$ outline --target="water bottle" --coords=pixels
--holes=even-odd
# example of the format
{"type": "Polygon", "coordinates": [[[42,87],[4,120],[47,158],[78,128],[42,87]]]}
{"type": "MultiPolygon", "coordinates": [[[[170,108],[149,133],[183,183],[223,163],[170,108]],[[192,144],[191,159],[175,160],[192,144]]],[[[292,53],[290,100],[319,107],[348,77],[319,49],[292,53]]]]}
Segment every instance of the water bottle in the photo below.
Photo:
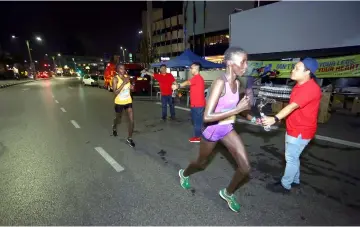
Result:
{"type": "MultiPolygon", "coordinates": [[[[271,130],[271,126],[265,126],[263,127],[265,131],[270,131],[271,130]]],[[[261,112],[260,114],[262,119],[265,117],[265,114],[261,112]]]]}
{"type": "Polygon", "coordinates": [[[173,90],[172,93],[172,98],[175,98],[176,96],[176,90],[173,90]]]}
{"type": "MultiPolygon", "coordinates": [[[[172,98],[175,98],[176,96],[176,91],[178,90],[172,90],[172,98]]],[[[175,83],[174,82],[174,84],[175,84],[175,83]]]]}

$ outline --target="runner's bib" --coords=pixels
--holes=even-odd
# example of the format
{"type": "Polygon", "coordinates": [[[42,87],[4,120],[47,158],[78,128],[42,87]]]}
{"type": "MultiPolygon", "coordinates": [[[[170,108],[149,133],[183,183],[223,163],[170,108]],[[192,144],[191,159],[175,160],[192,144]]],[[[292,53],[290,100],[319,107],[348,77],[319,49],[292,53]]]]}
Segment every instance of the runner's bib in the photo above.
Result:
{"type": "Polygon", "coordinates": [[[130,85],[126,85],[126,88],[122,88],[124,89],[118,94],[118,99],[122,101],[128,100],[130,96],[130,85]]]}

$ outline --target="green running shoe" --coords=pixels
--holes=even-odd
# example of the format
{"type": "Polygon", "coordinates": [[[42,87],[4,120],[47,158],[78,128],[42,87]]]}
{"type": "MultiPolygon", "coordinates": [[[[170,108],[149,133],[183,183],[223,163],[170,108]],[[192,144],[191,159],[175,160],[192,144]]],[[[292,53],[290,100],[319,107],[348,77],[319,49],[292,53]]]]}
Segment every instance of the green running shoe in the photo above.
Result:
{"type": "Polygon", "coordinates": [[[191,185],[190,187],[189,177],[186,177],[183,175],[184,171],[185,170],[181,169],[179,171],[180,183],[181,187],[185,189],[190,189],[191,185]]]}
{"type": "Polygon", "coordinates": [[[225,200],[228,204],[228,206],[231,210],[235,212],[239,212],[240,210],[240,205],[236,200],[236,198],[234,194],[230,195],[227,194],[226,188],[225,188],[219,191],[219,193],[220,197],[225,200]]]}

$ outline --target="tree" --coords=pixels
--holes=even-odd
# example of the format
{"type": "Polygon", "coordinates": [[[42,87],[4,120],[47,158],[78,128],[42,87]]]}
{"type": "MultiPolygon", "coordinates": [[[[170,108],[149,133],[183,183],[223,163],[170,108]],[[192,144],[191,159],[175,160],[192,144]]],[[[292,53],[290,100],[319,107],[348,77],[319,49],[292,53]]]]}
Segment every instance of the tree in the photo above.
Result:
{"type": "Polygon", "coordinates": [[[140,61],[146,65],[146,67],[147,67],[156,60],[157,52],[157,48],[150,44],[150,39],[148,38],[144,35],[141,40],[140,45],[140,61]]]}

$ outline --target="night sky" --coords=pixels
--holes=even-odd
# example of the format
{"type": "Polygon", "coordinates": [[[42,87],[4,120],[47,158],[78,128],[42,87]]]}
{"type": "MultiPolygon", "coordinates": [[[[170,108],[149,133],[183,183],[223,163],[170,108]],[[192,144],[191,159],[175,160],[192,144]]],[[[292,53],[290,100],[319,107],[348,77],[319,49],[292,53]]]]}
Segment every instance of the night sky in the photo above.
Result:
{"type": "MultiPolygon", "coordinates": [[[[141,21],[141,12],[146,9],[146,2],[135,1],[131,2],[87,2],[83,1],[81,2],[0,2],[0,42],[2,49],[14,53],[21,55],[27,58],[25,39],[31,39],[31,46],[33,50],[34,59],[44,55],[46,53],[52,55],[56,53],[69,54],[76,52],[78,55],[101,56],[105,53],[113,54],[119,51],[119,46],[122,46],[134,53],[136,50],[141,37],[138,33],[142,26],[141,21]],[[37,34],[45,41],[40,44],[37,43],[34,38],[37,34]],[[19,37],[18,39],[11,39],[11,35],[15,35],[19,37]]],[[[160,7],[164,8],[164,17],[171,16],[177,12],[181,13],[181,2],[163,2],[153,2],[153,7],[160,7]]]]}

